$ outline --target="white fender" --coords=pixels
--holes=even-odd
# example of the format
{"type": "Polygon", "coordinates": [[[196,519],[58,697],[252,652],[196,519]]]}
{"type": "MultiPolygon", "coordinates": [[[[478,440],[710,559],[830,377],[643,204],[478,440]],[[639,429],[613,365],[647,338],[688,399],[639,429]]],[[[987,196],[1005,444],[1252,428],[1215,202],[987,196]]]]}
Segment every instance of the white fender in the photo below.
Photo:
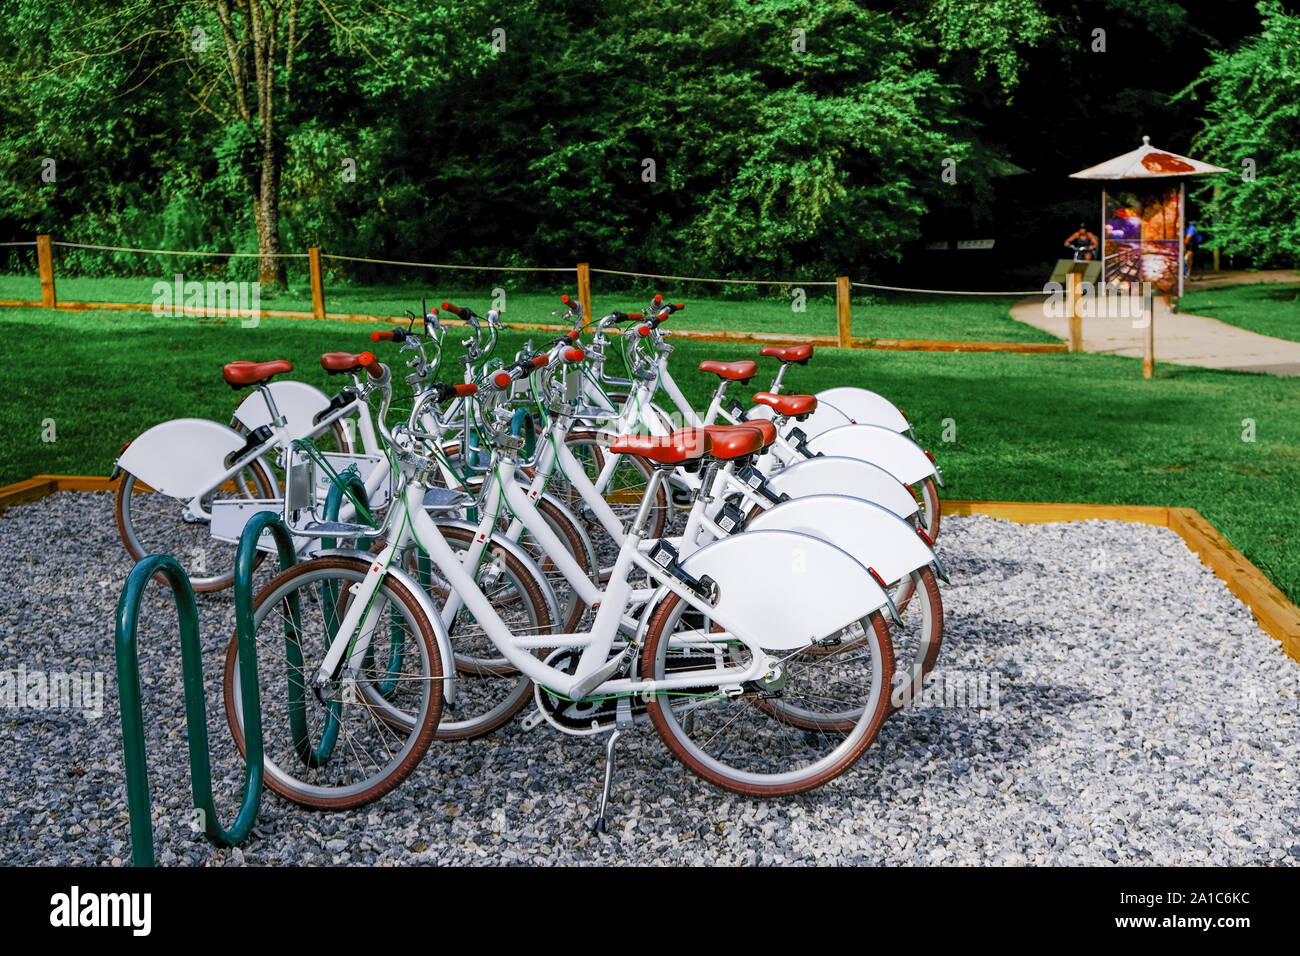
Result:
{"type": "MultiPolygon", "coordinates": [[[[864,388],[844,386],[827,389],[817,393],[819,406],[824,402],[837,409],[849,418],[850,423],[878,425],[900,433],[910,432],[911,425],[895,405],[879,394],[864,388]]],[[[812,432],[805,428],[805,434],[812,436],[812,432]]],[[[817,416],[815,412],[810,421],[817,416]]]]}
{"type": "MultiPolygon", "coordinates": [[[[800,429],[806,437],[812,437],[835,427],[853,423],[852,419],[843,410],[831,403],[824,401],[819,394],[816,409],[802,421],[788,417],[782,431],[783,436],[787,437],[796,428],[800,429]]],[[[770,408],[766,406],[756,406],[767,409],[770,413],[770,408]]]]}
{"type": "Polygon", "coordinates": [[[860,459],[829,455],[797,462],[779,471],[768,479],[768,490],[775,495],[788,494],[792,499],[813,495],[848,495],[876,503],[904,519],[912,519],[919,511],[918,503],[902,483],[882,468],[860,459]]]}
{"type": "MultiPolygon", "coordinates": [[[[317,427],[314,421],[315,416],[328,407],[330,400],[326,394],[312,385],[292,380],[272,381],[269,385],[272,396],[281,415],[285,417],[292,439],[307,438],[317,427]]],[[[259,391],[254,390],[244,398],[234,413],[234,420],[249,431],[271,423],[267,405],[259,391]]]]}
{"type": "Polygon", "coordinates": [[[857,424],[833,428],[811,439],[807,446],[811,454],[823,453],[828,456],[835,455],[860,458],[882,467],[900,481],[910,485],[933,476],[942,487],[942,478],[936,466],[918,445],[906,436],[880,426],[857,424]]]}
{"type": "Polygon", "coordinates": [[[919,535],[916,528],[887,509],[865,500],[844,495],[815,495],[791,500],[764,511],[747,523],[744,533],[763,530],[782,530],[799,532],[821,538],[846,551],[865,566],[876,571],[887,584],[892,585],[916,569],[930,565],[936,560],[932,550],[919,535]]]}
{"type": "Polygon", "coordinates": [[[681,562],[684,570],[696,578],[707,575],[718,584],[716,611],[719,624],[758,640],[765,650],[793,650],[806,646],[810,641],[824,638],[888,605],[888,598],[867,569],[847,552],[820,538],[794,532],[763,530],[732,535],[710,543],[681,562]]]}
{"type": "Polygon", "coordinates": [[[246,445],[246,438],[227,426],[209,420],[187,418],[169,421],[152,427],[131,442],[116,463],[117,468],[130,473],[159,492],[178,499],[187,500],[211,490],[228,469],[225,463],[226,456],[246,445]]]}

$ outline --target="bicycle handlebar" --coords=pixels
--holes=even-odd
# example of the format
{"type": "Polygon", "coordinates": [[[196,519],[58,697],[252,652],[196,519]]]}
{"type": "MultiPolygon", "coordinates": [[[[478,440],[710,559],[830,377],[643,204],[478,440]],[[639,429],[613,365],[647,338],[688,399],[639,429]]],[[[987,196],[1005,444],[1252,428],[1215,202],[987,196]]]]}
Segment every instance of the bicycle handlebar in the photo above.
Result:
{"type": "Polygon", "coordinates": [[[358,355],[358,360],[372,379],[378,380],[383,378],[387,371],[385,366],[379,362],[373,353],[366,351],[358,355]]]}

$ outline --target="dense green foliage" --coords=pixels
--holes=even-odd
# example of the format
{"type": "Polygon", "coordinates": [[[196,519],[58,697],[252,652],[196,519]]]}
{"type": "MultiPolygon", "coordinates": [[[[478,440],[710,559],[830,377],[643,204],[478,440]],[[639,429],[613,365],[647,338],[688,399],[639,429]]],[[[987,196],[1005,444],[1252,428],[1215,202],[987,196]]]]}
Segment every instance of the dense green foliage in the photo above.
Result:
{"type": "MultiPolygon", "coordinates": [[[[317,243],[338,253],[499,262],[565,262],[594,257],[627,267],[722,272],[844,268],[845,263],[896,258],[901,244],[918,236],[921,215],[954,186],[941,179],[945,159],[959,163],[958,190],[975,202],[1001,161],[962,112],[970,94],[1005,98],[1017,83],[1019,48],[1042,37],[1048,25],[1035,0],[996,0],[976,6],[939,0],[870,9],[850,0],[677,0],[653,5],[627,0],[594,3],[484,0],[455,4],[338,2],[315,4],[252,0],[256,9],[296,14],[296,46],[283,36],[268,81],[281,160],[280,230],[286,251],[317,243]]],[[[0,222],[17,235],[49,230],[84,241],[168,248],[257,249],[253,217],[262,121],[248,116],[229,65],[217,0],[172,3],[20,0],[17,15],[0,20],[0,111],[4,132],[0,222]],[[56,162],[56,182],[40,177],[47,156],[56,162]]],[[[167,266],[130,255],[68,254],[72,269],[162,271],[167,266]]],[[[236,3],[231,27],[248,72],[253,68],[236,3]]]]}
{"type": "MultiPolygon", "coordinates": [[[[1095,189],[1067,182],[1064,174],[1135,146],[1142,131],[1168,147],[1186,150],[1203,111],[1208,122],[1199,142],[1210,160],[1258,159],[1257,182],[1228,183],[1211,238],[1236,253],[1295,258],[1296,20],[1271,3],[1264,33],[1252,4],[1238,0],[1188,7],[1174,0],[905,0],[890,3],[853,0],[334,0],[12,0],[0,22],[0,240],[45,232],[79,242],[251,252],[268,246],[257,225],[273,206],[279,248],[428,261],[555,265],[580,261],[640,271],[803,278],[851,271],[860,279],[888,270],[925,238],[993,235],[1036,276],[1081,213],[1096,207],[1095,189]],[[1205,69],[1197,95],[1172,96],[1205,69]]],[[[170,260],[133,254],[60,250],[61,273],[167,275],[174,267],[251,277],[258,260],[170,260]]],[[[373,282],[382,270],[333,259],[326,265],[340,277],[373,282]]],[[[991,286],[978,254],[944,265],[991,286]]],[[[30,253],[0,251],[0,268],[27,265],[30,253]]]]}
{"type": "Polygon", "coordinates": [[[1245,254],[1261,265],[1300,265],[1300,86],[1300,16],[1287,12],[1277,0],[1258,4],[1265,21],[1263,31],[1230,52],[1216,54],[1192,91],[1204,96],[1206,118],[1195,144],[1230,169],[1231,175],[1218,176],[1200,190],[1215,223],[1209,242],[1231,252],[1245,254]]]}

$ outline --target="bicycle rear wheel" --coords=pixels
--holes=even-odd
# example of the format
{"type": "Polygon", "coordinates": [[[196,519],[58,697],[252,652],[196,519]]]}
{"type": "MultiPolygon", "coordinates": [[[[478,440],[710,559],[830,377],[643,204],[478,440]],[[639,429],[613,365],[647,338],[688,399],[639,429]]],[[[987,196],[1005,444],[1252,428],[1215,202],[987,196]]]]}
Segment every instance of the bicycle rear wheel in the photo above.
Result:
{"type": "MultiPolygon", "coordinates": [[[[665,691],[653,697],[647,707],[654,726],[673,755],[697,775],[727,790],[751,796],[781,796],[818,787],[847,770],[873,742],[888,712],[894,662],[886,623],[877,611],[866,618],[849,626],[839,636],[847,650],[829,654],[780,652],[785,672],[782,680],[768,684],[750,682],[735,697],[722,693],[714,682],[678,692],[665,691]]],[[[693,612],[682,625],[688,606],[675,595],[667,595],[652,615],[641,660],[641,674],[658,680],[719,666],[745,668],[751,660],[748,648],[721,632],[715,644],[700,646],[699,617],[693,612]],[[690,644],[675,635],[681,630],[693,634],[690,644]]]]}
{"type": "MultiPolygon", "coordinates": [[[[632,455],[621,455],[606,487],[600,490],[605,501],[625,528],[634,520],[654,469],[643,459],[632,455]]],[[[552,493],[583,523],[584,529],[599,552],[613,548],[611,536],[558,468],[547,483],[547,491],[552,493]]],[[[582,467],[588,479],[594,482],[604,468],[609,456],[610,436],[591,430],[573,430],[565,438],[566,446],[582,467]]],[[[657,538],[663,535],[670,510],[668,494],[661,482],[652,501],[644,538],[657,538]]]]}
{"type": "MultiPolygon", "coordinates": [[[[433,740],[443,703],[443,663],[432,627],[417,600],[399,579],[386,575],[377,591],[371,613],[380,623],[373,631],[371,650],[355,682],[337,681],[316,687],[315,672],[346,614],[353,587],[366,577],[370,562],[354,557],[326,556],[297,564],[273,578],[255,598],[253,621],[257,650],[267,786],[289,799],[312,808],[341,809],[362,806],[390,792],[415,768],[433,740]]],[[[241,754],[245,752],[238,640],[233,636],[227,650],[223,692],[228,722],[241,754]]]]}
{"type": "MultiPolygon", "coordinates": [[[[170,554],[185,566],[195,592],[213,592],[229,587],[233,581],[236,544],[216,540],[211,536],[209,521],[187,521],[184,516],[185,502],[158,492],[127,471],[118,483],[114,509],[119,534],[128,552],[136,562],[151,554],[170,554]]],[[[255,460],[220,488],[204,496],[204,506],[219,498],[271,499],[279,496],[278,485],[260,460],[255,460]]],[[[260,551],[255,559],[258,564],[266,557],[260,551]]]]}
{"type": "MultiPolygon", "coordinates": [[[[525,707],[532,694],[532,682],[514,667],[501,653],[468,609],[462,607],[448,628],[458,679],[455,705],[446,709],[436,732],[437,739],[467,739],[482,736],[504,725],[525,707]]],[[[513,634],[554,634],[557,626],[544,593],[548,585],[538,569],[527,565],[503,546],[492,541],[474,574],[478,585],[513,634]]],[[[408,560],[409,569],[438,605],[444,605],[452,588],[422,556],[414,555],[408,560]]],[[[439,530],[455,552],[468,551],[475,537],[472,529],[443,525],[439,530]]]]}

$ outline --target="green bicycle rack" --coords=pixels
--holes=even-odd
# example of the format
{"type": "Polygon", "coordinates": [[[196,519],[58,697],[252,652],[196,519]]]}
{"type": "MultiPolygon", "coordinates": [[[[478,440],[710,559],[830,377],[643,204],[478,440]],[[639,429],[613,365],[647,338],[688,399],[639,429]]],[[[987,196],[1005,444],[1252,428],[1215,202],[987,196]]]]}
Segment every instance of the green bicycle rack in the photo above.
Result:
{"type": "Polygon", "coordinates": [[[229,831],[220,825],[213,798],[196,600],[188,576],[174,556],[150,555],[137,564],[127,579],[117,607],[115,643],[133,861],[136,866],[154,866],[154,851],[137,648],[138,611],[147,585],[157,575],[161,575],[175,596],[180,627],[183,677],[193,799],[206,837],[219,846],[237,846],[251,831],[260,808],[264,772],[261,712],[253,622],[252,574],[257,541],[264,528],[270,529],[276,543],[282,571],[294,563],[295,554],[291,536],[279,516],[269,511],[255,514],[242,533],[235,564],[235,604],[240,663],[241,703],[245,724],[245,779],[240,809],[229,831]]]}

